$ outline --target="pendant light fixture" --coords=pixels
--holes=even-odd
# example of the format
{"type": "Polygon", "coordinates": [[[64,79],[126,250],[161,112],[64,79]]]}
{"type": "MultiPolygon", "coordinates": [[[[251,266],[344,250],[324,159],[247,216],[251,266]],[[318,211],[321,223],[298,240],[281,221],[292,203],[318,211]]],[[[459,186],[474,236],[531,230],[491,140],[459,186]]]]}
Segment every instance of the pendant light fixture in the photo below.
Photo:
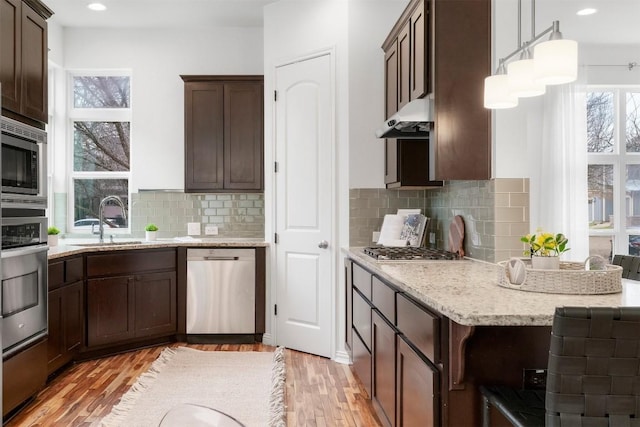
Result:
{"type": "Polygon", "coordinates": [[[577,80],[577,42],[563,39],[562,34],[559,30],[559,21],[553,21],[552,25],[539,34],[535,36],[535,0],[531,0],[531,40],[521,44],[521,0],[518,0],[518,48],[514,51],[499,60],[499,66],[495,74],[485,78],[484,106],[491,109],[510,108],[518,105],[517,98],[537,96],[545,93],[545,85],[550,85],[567,83],[577,80]],[[508,64],[505,72],[505,63],[519,53],[519,60],[508,64]],[[536,45],[547,33],[551,33],[549,40],[536,45]],[[530,53],[533,46],[533,57],[530,53]]]}
{"type": "Polygon", "coordinates": [[[503,109],[516,107],[518,104],[518,97],[510,93],[507,81],[508,77],[504,64],[504,60],[500,60],[500,64],[495,75],[486,77],[484,83],[484,107],[490,109],[503,109]]]}

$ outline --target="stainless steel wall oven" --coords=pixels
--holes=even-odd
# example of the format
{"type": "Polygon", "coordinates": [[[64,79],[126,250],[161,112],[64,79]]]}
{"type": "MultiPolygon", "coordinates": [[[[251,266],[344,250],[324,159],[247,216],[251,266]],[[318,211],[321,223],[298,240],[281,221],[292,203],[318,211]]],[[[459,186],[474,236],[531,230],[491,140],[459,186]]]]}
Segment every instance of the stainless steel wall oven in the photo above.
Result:
{"type": "Polygon", "coordinates": [[[2,319],[2,344],[3,356],[6,358],[46,336],[47,332],[47,220],[43,211],[35,211],[43,216],[32,216],[34,211],[9,211],[15,216],[5,217],[7,210],[2,209],[2,243],[0,277],[1,281],[0,292],[0,303],[2,319]]]}

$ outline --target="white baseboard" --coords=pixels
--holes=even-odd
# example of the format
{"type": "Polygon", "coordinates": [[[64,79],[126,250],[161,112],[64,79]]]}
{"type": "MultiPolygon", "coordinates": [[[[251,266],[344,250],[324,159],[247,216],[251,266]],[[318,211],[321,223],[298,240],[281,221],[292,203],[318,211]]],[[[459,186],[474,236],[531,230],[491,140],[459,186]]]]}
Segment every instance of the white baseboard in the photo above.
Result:
{"type": "Polygon", "coordinates": [[[333,359],[335,362],[343,364],[351,364],[351,359],[350,355],[347,351],[342,350],[338,351],[337,351],[333,359]]]}
{"type": "Polygon", "coordinates": [[[273,341],[273,336],[269,333],[264,333],[262,337],[262,343],[266,345],[270,345],[275,346],[274,339],[273,341]]]}

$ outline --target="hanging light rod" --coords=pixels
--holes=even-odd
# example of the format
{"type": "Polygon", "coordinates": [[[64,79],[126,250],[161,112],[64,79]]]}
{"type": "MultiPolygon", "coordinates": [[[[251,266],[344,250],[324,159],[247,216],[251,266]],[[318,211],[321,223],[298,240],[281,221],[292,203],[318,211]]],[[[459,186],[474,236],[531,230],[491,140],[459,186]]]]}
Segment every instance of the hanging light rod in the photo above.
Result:
{"type": "Polygon", "coordinates": [[[527,42],[524,43],[514,51],[499,60],[505,62],[514,57],[516,54],[521,53],[526,49],[529,48],[547,34],[551,33],[549,40],[563,40],[562,34],[559,30],[559,21],[553,21],[551,26],[527,42]]]}
{"type": "Polygon", "coordinates": [[[640,65],[638,62],[628,62],[630,63],[620,64],[586,64],[587,67],[626,67],[630,71],[637,67],[639,67],[640,65]]]}

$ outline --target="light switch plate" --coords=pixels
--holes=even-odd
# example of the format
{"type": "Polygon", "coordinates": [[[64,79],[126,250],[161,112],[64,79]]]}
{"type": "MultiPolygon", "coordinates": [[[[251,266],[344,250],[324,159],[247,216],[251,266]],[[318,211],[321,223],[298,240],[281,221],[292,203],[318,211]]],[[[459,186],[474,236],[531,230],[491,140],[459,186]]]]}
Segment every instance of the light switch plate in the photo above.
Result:
{"type": "Polygon", "coordinates": [[[199,222],[193,222],[187,224],[187,234],[191,236],[194,235],[200,235],[201,233],[201,226],[199,222]]]}
{"type": "Polygon", "coordinates": [[[205,235],[217,235],[218,233],[218,227],[213,225],[206,225],[205,228],[205,235]]]}

